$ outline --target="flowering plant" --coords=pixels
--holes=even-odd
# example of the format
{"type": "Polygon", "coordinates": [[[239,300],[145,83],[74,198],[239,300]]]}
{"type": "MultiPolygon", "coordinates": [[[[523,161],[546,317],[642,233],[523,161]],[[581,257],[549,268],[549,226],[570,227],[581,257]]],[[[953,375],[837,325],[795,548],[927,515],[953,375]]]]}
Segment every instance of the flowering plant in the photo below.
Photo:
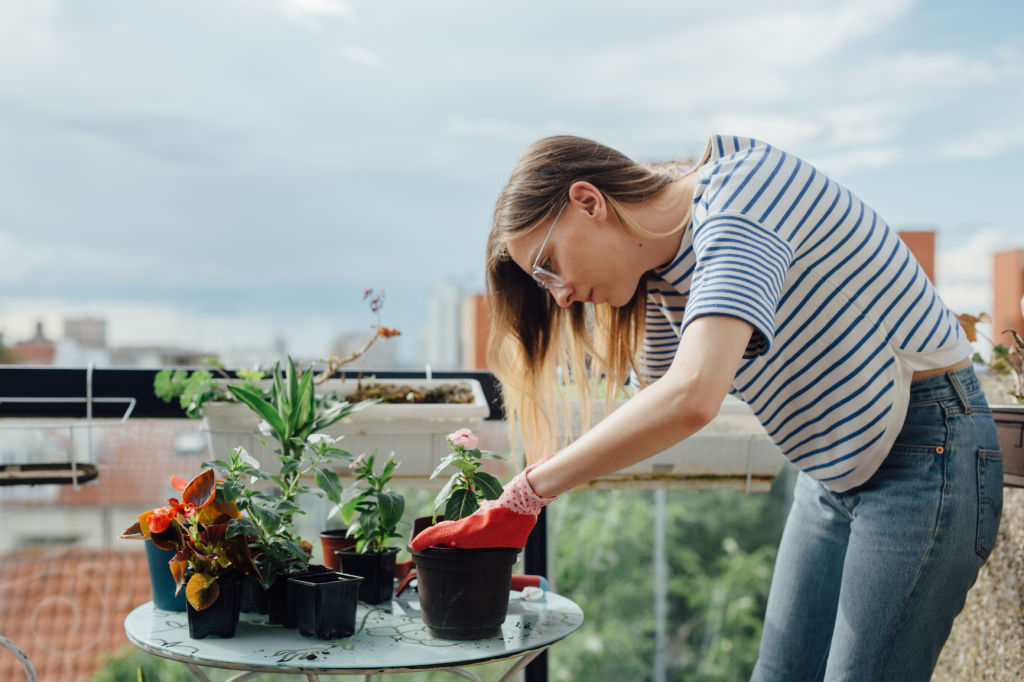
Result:
{"type": "Polygon", "coordinates": [[[207,469],[187,483],[179,477],[172,478],[171,485],[182,492],[181,500],[169,498],[166,506],[145,512],[119,537],[130,539],[149,539],[162,549],[175,549],[177,553],[168,564],[179,591],[185,585],[187,599],[196,610],[203,610],[213,604],[219,596],[218,579],[234,572],[246,573],[259,580],[261,576],[254,563],[244,536],[228,537],[227,532],[229,522],[240,515],[234,504],[217,500],[215,475],[213,469],[207,469]],[[191,575],[185,583],[190,568],[191,575]]]}
{"type": "Polygon", "coordinates": [[[498,498],[503,490],[501,483],[492,475],[478,470],[484,458],[504,459],[496,453],[478,448],[479,439],[468,429],[462,428],[446,436],[451,452],[442,460],[432,473],[430,479],[436,478],[447,466],[454,466],[457,470],[450,478],[435,498],[433,505],[433,518],[434,522],[443,507],[445,520],[457,520],[468,516],[478,509],[481,500],[493,500],[498,498]]]}
{"type": "Polygon", "coordinates": [[[360,553],[378,553],[386,551],[390,538],[398,537],[397,527],[404,511],[404,497],[388,488],[393,472],[399,465],[391,454],[379,474],[374,474],[375,454],[368,457],[364,453],[349,465],[356,476],[356,483],[347,489],[339,506],[335,507],[329,516],[334,514],[340,509],[343,521],[348,525],[348,536],[356,539],[356,551],[360,553]]]}

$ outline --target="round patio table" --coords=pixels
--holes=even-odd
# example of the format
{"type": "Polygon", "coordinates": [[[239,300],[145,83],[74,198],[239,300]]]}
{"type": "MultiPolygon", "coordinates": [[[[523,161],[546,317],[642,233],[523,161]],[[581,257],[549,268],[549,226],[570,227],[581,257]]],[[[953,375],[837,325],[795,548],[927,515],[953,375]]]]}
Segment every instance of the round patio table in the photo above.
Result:
{"type": "Polygon", "coordinates": [[[545,649],[575,631],[583,623],[583,613],[577,604],[559,594],[529,590],[523,593],[511,591],[508,614],[500,637],[474,641],[455,641],[436,638],[429,634],[421,618],[415,591],[373,607],[359,602],[356,615],[356,632],[346,639],[322,640],[300,636],[298,630],[268,624],[266,615],[242,614],[235,637],[226,639],[214,637],[190,639],[186,613],[159,610],[150,601],[134,609],[124,621],[127,637],[136,647],[161,657],[184,663],[201,682],[210,681],[199,665],[243,671],[227,682],[241,682],[263,673],[304,675],[310,682],[319,682],[319,675],[363,675],[367,681],[375,674],[441,670],[478,682],[482,679],[464,667],[504,660],[518,659],[500,680],[509,680],[545,649]]]}

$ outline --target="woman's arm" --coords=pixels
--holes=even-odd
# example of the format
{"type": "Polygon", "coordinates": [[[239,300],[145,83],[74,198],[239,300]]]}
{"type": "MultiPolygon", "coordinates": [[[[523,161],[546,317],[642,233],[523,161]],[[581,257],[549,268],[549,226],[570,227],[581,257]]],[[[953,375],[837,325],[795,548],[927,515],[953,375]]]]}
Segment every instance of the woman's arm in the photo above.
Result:
{"type": "Polygon", "coordinates": [[[713,315],[697,318],[686,327],[671,365],[666,373],[553,457],[530,470],[527,479],[538,496],[553,497],[569,489],[657,454],[698,431],[715,417],[738,369],[754,328],[750,324],[737,318],[713,315]]]}

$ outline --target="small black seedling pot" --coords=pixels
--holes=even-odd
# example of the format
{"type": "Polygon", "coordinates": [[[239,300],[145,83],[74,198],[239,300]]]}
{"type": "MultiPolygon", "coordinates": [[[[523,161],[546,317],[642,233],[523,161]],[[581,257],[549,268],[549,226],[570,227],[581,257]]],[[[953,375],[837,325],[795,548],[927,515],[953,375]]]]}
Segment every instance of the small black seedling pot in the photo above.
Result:
{"type": "Polygon", "coordinates": [[[398,549],[389,549],[384,552],[378,553],[359,553],[347,550],[335,552],[340,562],[340,570],[347,574],[360,576],[364,578],[364,582],[359,586],[359,600],[369,604],[378,604],[392,599],[394,591],[395,567],[398,549]]]}
{"type": "Polygon", "coordinates": [[[330,571],[328,567],[316,564],[310,564],[304,569],[283,574],[279,574],[275,580],[267,590],[268,600],[268,622],[272,624],[279,624],[289,628],[296,628],[296,618],[294,604],[294,591],[289,581],[290,578],[300,578],[330,571]]]}
{"type": "Polygon", "coordinates": [[[358,587],[362,581],[362,577],[333,572],[325,572],[305,576],[288,578],[288,582],[293,590],[297,624],[300,634],[321,639],[349,638],[354,632],[358,587]]]}
{"type": "Polygon", "coordinates": [[[240,576],[225,576],[218,579],[219,595],[214,603],[201,611],[197,610],[186,599],[187,614],[190,638],[199,639],[211,636],[226,638],[234,637],[239,619],[241,602],[242,584],[240,576]]]}

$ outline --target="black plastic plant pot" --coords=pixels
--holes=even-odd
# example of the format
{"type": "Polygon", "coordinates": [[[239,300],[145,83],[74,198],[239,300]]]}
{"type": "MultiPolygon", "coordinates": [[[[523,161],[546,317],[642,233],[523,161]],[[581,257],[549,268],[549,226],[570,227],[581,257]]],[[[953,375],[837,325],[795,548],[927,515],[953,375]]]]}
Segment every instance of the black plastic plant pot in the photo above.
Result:
{"type": "MultiPolygon", "coordinates": [[[[421,532],[434,524],[432,516],[423,516],[421,517],[417,517],[412,521],[409,539],[411,544],[412,540],[421,532]]],[[[438,523],[445,520],[444,515],[438,515],[437,520],[438,523]]]]}
{"type": "Polygon", "coordinates": [[[293,592],[298,629],[301,635],[323,639],[332,639],[349,637],[354,633],[358,590],[363,578],[336,572],[325,572],[299,577],[292,577],[287,580],[293,592]]]}
{"type": "Polygon", "coordinates": [[[250,576],[245,576],[242,580],[241,612],[248,613],[267,614],[269,609],[269,600],[268,591],[264,589],[259,581],[250,576]]]}
{"type": "Polygon", "coordinates": [[[512,569],[521,550],[517,548],[459,549],[434,547],[419,551],[410,550],[417,572],[418,591],[422,617],[430,633],[439,638],[457,640],[476,640],[499,636],[507,613],[512,569]]]}
{"type": "Polygon", "coordinates": [[[380,553],[358,553],[348,550],[335,552],[340,562],[340,570],[345,573],[362,577],[364,581],[359,586],[359,600],[368,604],[379,604],[392,599],[394,592],[395,568],[398,549],[389,549],[380,553]]]}
{"type": "MultiPolygon", "coordinates": [[[[263,588],[261,583],[253,577],[245,574],[242,578],[241,613],[248,613],[267,614],[269,607],[269,598],[268,591],[263,588]]],[[[266,569],[261,562],[255,562],[256,567],[262,572],[266,569]]]]}
{"type": "Polygon", "coordinates": [[[997,433],[1003,458],[1004,485],[1024,488],[1024,405],[997,405],[992,407],[992,412],[997,428],[997,433]]]}
{"type": "Polygon", "coordinates": [[[210,636],[225,638],[234,637],[239,619],[241,602],[242,582],[239,576],[225,576],[218,578],[219,596],[213,604],[202,610],[196,610],[190,602],[186,602],[190,638],[201,639],[210,636]]]}
{"type": "Polygon", "coordinates": [[[178,612],[185,611],[185,589],[180,590],[175,597],[176,584],[168,563],[177,553],[176,549],[165,550],[156,546],[151,540],[147,539],[144,543],[151,582],[154,606],[159,609],[178,612]]]}
{"type": "Polygon", "coordinates": [[[304,569],[283,574],[278,574],[275,580],[267,590],[268,600],[268,622],[272,624],[279,624],[289,628],[296,628],[296,621],[293,590],[289,582],[290,577],[300,578],[330,571],[328,567],[317,564],[310,564],[304,569]]]}

